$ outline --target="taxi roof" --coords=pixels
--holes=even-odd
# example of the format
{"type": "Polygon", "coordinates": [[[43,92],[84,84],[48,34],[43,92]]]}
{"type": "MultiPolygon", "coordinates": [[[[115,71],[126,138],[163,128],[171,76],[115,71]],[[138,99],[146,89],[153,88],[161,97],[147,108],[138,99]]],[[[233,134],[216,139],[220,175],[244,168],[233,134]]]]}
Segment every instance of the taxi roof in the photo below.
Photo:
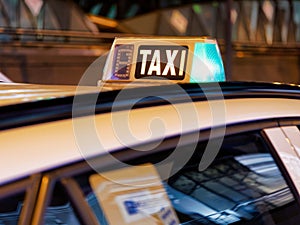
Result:
{"type": "Polygon", "coordinates": [[[266,97],[271,98],[300,98],[300,85],[273,83],[241,82],[219,82],[182,84],[166,83],[137,83],[127,85],[108,82],[99,87],[87,86],[53,85],[26,84],[6,83],[0,83],[0,116],[1,124],[0,129],[5,129],[12,126],[6,126],[4,121],[8,122],[10,117],[22,116],[22,121],[19,120],[20,123],[12,122],[14,128],[20,125],[32,124],[32,119],[37,122],[41,122],[45,120],[68,118],[72,116],[72,109],[76,96],[82,96],[83,102],[81,102],[82,112],[81,116],[87,114],[86,110],[91,104],[95,104],[94,113],[110,112],[113,106],[119,110],[127,109],[127,104],[136,101],[135,107],[143,108],[144,107],[168,104],[163,98],[174,101],[172,103],[185,102],[188,98],[194,101],[205,101],[215,99],[238,98],[266,97]],[[120,92],[123,92],[123,98],[116,100],[116,98],[120,92]],[[140,95],[142,93],[150,96],[141,98],[140,95]],[[89,102],[91,98],[97,102],[89,102]],[[185,91],[178,92],[178,88],[185,91]],[[35,113],[35,119],[31,114],[35,113]],[[40,117],[45,119],[36,119],[40,117]],[[28,117],[24,116],[28,114],[28,117]]]}
{"type": "MultiPolygon", "coordinates": [[[[300,91],[299,86],[295,85],[252,83],[234,83],[226,82],[222,83],[190,84],[179,84],[185,92],[177,92],[173,85],[169,88],[165,86],[137,87],[124,90],[124,98],[116,101],[116,97],[121,90],[108,91],[99,93],[99,88],[89,87],[83,87],[79,91],[81,99],[88,101],[78,108],[78,114],[74,115],[72,112],[76,87],[66,86],[22,85],[14,84],[2,85],[3,96],[6,88],[9,96],[19,91],[17,90],[28,91],[33,90],[32,102],[18,100],[16,105],[11,105],[13,100],[0,108],[0,131],[1,148],[5,155],[0,163],[3,168],[11,168],[12,161],[15,169],[3,169],[0,178],[0,184],[19,178],[34,172],[50,169],[83,159],[82,152],[78,150],[78,141],[74,129],[74,122],[79,125],[88,119],[98,126],[97,132],[103,136],[101,140],[104,148],[100,149],[96,146],[85,143],[90,147],[87,157],[92,157],[102,154],[106,151],[111,152],[124,148],[123,144],[115,137],[113,119],[111,115],[113,106],[118,106],[112,111],[117,115],[123,114],[132,101],[136,103],[133,112],[134,124],[138,127],[145,118],[152,118],[154,109],[169,122],[170,127],[165,135],[169,137],[176,135],[176,126],[175,119],[180,119],[174,114],[168,114],[173,106],[163,98],[165,98],[177,104],[185,110],[189,110],[188,106],[191,102],[186,103],[186,97],[192,99],[204,120],[196,126],[200,129],[208,129],[212,126],[210,118],[210,108],[207,99],[219,102],[224,98],[226,103],[226,121],[220,121],[220,123],[226,122],[226,125],[278,118],[300,118],[300,105],[299,107],[300,91]],[[141,100],[137,93],[146,89],[151,90],[152,95],[141,100]],[[39,99],[38,96],[48,96],[45,92],[54,93],[55,97],[50,99],[44,98],[39,99]],[[88,100],[97,95],[96,103],[88,100]],[[22,157],[15,157],[21,153],[22,157]],[[97,104],[91,107],[91,103],[97,104]],[[48,144],[53,141],[53,145],[48,144]]],[[[194,132],[190,126],[185,126],[185,132],[194,132]]],[[[80,130],[85,134],[87,130],[80,126],[80,130]]],[[[139,143],[133,142],[128,147],[139,143]]]]}
{"type": "MultiPolygon", "coordinates": [[[[0,83],[0,107],[37,102],[48,100],[61,99],[78,95],[106,93],[128,89],[135,89],[143,90],[148,87],[153,88],[159,93],[153,93],[153,97],[157,94],[167,93],[169,91],[164,87],[178,85],[186,90],[188,94],[193,94],[196,90],[201,96],[210,95],[218,95],[222,94],[226,97],[232,96],[239,97],[253,95],[264,95],[269,94],[275,97],[274,94],[278,94],[281,96],[297,97],[300,93],[300,85],[296,84],[288,84],[276,82],[271,83],[259,82],[213,82],[201,83],[179,84],[174,84],[173,82],[136,82],[124,84],[125,83],[109,82],[105,82],[100,85],[102,86],[86,86],[64,85],[49,85],[37,84],[15,83],[0,83]],[[223,92],[216,93],[216,88],[223,92]]],[[[135,90],[133,91],[131,97],[134,97],[135,90]]]]}
{"type": "Polygon", "coordinates": [[[91,93],[95,93],[99,92],[99,88],[86,86],[84,87],[77,88],[77,86],[65,85],[44,85],[36,84],[14,83],[0,83],[0,106],[14,105],[28,102],[32,102],[50,99],[61,98],[70,96],[74,96],[76,93],[80,94],[91,93]]]}

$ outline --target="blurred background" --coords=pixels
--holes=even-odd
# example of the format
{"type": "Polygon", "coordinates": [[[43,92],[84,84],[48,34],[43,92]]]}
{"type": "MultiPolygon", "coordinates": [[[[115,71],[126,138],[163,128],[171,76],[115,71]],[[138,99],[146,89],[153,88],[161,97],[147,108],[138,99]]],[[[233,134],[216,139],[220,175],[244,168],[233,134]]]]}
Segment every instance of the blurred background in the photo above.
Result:
{"type": "MultiPolygon", "coordinates": [[[[300,0],[196,0],[50,0],[0,0],[0,72],[15,82],[24,82],[48,84],[77,84],[87,68],[95,60],[107,52],[116,36],[154,35],[189,36],[209,36],[218,40],[224,62],[227,80],[236,81],[273,81],[289,83],[300,83],[300,0]]],[[[90,85],[96,85],[96,79],[90,81],[90,85]]],[[[99,80],[101,75],[101,68],[99,64],[99,80]]]]}

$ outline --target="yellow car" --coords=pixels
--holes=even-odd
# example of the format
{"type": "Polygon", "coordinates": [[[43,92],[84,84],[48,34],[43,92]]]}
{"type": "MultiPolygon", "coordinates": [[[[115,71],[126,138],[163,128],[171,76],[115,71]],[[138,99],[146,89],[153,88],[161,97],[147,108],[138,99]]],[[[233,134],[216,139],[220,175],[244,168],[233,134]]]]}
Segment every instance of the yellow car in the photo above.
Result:
{"type": "MultiPolygon", "coordinates": [[[[127,84],[117,85],[114,79],[97,87],[49,86],[8,83],[0,83],[0,141],[1,145],[0,170],[0,224],[20,224],[24,225],[55,224],[85,225],[154,224],[297,224],[300,219],[300,181],[299,177],[300,163],[299,153],[300,141],[300,88],[296,85],[230,82],[180,83],[169,82],[147,85],[147,80],[142,84],[121,88],[127,84]]],[[[151,70],[158,70],[157,63],[151,70]]],[[[168,70],[172,73],[170,64],[168,70]]]]}

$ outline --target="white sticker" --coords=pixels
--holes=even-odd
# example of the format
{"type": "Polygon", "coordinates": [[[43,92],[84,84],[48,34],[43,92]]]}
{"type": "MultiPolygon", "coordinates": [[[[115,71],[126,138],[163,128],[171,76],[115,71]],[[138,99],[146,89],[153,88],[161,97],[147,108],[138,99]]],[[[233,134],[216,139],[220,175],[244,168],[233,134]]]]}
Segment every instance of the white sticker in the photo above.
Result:
{"type": "Polygon", "coordinates": [[[121,195],[116,197],[115,201],[116,201],[121,211],[123,216],[126,223],[130,223],[134,221],[140,220],[146,217],[150,217],[154,214],[158,213],[159,212],[164,208],[169,206],[169,204],[168,200],[164,198],[164,193],[151,194],[151,192],[146,190],[142,191],[141,191],[133,193],[121,195]]]}
{"type": "Polygon", "coordinates": [[[178,221],[174,210],[158,174],[155,167],[150,164],[145,164],[137,167],[130,167],[106,172],[99,174],[95,174],[90,177],[90,183],[104,212],[106,218],[110,225],[117,225],[121,224],[132,225],[138,225],[142,224],[153,225],[176,225],[171,221],[178,221]],[[170,212],[164,212],[163,209],[170,209],[175,219],[169,219],[170,212]]]}

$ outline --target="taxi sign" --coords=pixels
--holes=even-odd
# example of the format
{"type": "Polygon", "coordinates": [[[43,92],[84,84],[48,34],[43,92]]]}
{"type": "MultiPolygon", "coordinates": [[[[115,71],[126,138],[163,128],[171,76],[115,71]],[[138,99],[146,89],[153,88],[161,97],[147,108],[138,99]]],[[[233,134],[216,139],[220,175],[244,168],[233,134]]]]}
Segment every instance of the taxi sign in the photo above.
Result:
{"type": "Polygon", "coordinates": [[[220,81],[225,81],[225,76],[223,64],[220,52],[216,40],[205,38],[183,37],[166,37],[162,38],[116,38],[112,46],[105,66],[102,81],[121,82],[144,81],[171,81],[185,83],[207,82],[220,81]]]}

